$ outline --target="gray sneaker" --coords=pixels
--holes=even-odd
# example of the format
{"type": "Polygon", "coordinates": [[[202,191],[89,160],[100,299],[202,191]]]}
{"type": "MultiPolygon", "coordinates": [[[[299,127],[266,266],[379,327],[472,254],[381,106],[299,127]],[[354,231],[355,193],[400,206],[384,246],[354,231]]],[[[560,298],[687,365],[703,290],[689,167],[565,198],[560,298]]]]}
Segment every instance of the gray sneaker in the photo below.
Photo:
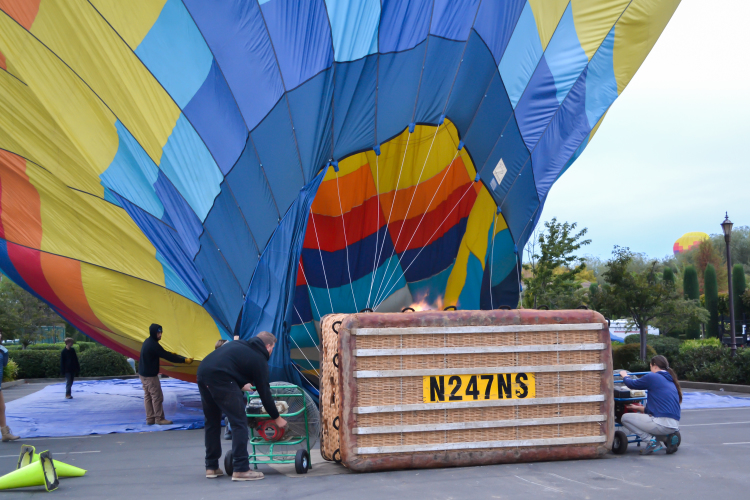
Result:
{"type": "Polygon", "coordinates": [[[657,451],[661,451],[664,447],[662,443],[654,439],[653,438],[646,448],[640,451],[640,455],[649,455],[657,451]]]}
{"type": "Polygon", "coordinates": [[[260,480],[264,478],[264,473],[257,471],[249,470],[244,472],[233,472],[232,477],[232,481],[247,481],[260,480]]]}

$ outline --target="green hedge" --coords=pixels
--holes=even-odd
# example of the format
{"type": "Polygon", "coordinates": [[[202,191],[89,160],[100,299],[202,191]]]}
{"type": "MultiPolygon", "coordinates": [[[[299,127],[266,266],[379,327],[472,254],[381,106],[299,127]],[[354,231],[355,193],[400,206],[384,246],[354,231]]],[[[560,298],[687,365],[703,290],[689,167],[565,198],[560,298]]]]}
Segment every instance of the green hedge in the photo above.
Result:
{"type": "MultiPolygon", "coordinates": [[[[9,357],[18,364],[18,378],[28,379],[33,378],[60,378],[60,361],[61,347],[55,350],[43,349],[9,350],[9,357]]],[[[125,357],[105,347],[86,348],[78,356],[81,367],[80,376],[111,376],[130,375],[134,374],[125,357]]]]}
{"type": "MultiPolygon", "coordinates": [[[[640,372],[649,370],[647,362],[643,364],[640,360],[640,345],[631,343],[612,347],[613,363],[614,370],[627,370],[631,372],[640,372]]],[[[656,353],[652,347],[647,344],[647,360],[656,355],[656,353]]]]}
{"type": "Polygon", "coordinates": [[[134,373],[126,358],[122,355],[105,347],[97,347],[92,349],[88,349],[79,356],[79,360],[81,367],[81,376],[108,376],[133,375],[134,373]]]}
{"type": "Polygon", "coordinates": [[[13,350],[9,351],[9,358],[17,363],[19,368],[18,377],[22,379],[37,378],[55,378],[60,377],[60,351],[38,350],[26,350],[13,350]]]}
{"type": "MultiPolygon", "coordinates": [[[[666,356],[669,359],[676,357],[679,354],[681,342],[678,338],[669,337],[660,335],[649,335],[647,337],[647,346],[651,346],[657,354],[666,356]]],[[[632,334],[625,337],[624,342],[629,345],[632,344],[640,344],[640,334],[632,334]]]]}
{"type": "MultiPolygon", "coordinates": [[[[66,346],[64,343],[58,343],[54,344],[32,344],[28,346],[26,350],[34,350],[59,351],[66,346]]],[[[101,345],[95,342],[76,342],[72,347],[78,352],[83,352],[87,349],[96,347],[101,345]]],[[[23,350],[22,345],[7,345],[5,346],[9,351],[16,350],[23,350]]]]}

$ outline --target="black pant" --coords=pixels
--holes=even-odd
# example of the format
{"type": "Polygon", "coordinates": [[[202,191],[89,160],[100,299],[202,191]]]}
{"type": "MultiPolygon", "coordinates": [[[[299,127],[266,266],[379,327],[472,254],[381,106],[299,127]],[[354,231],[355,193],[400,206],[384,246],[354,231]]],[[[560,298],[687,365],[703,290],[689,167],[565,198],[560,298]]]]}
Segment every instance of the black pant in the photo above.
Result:
{"type": "Polygon", "coordinates": [[[72,385],[74,380],[74,373],[70,372],[66,372],[65,374],[66,382],[66,396],[71,394],[72,385]]]}
{"type": "Polygon", "coordinates": [[[232,446],[233,470],[239,472],[249,471],[247,418],[245,411],[245,398],[239,386],[234,382],[220,382],[214,383],[210,380],[198,380],[198,386],[201,397],[205,421],[205,445],[206,449],[205,462],[206,469],[218,469],[222,451],[221,446],[221,427],[222,413],[225,414],[231,424],[232,432],[232,446]]]}

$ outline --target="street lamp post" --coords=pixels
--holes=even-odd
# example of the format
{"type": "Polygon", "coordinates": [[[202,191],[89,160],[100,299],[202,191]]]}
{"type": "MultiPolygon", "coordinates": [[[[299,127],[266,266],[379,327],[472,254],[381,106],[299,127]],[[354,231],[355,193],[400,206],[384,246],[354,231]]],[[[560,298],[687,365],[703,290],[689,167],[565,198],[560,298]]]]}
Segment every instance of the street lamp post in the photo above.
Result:
{"type": "Polygon", "coordinates": [[[728,218],[728,213],[727,213],[724,220],[721,225],[724,235],[726,246],[726,258],[728,274],[728,295],[730,320],[731,340],[731,356],[734,357],[736,353],[735,322],[733,296],[733,285],[731,263],[730,241],[733,224],[728,218]]]}

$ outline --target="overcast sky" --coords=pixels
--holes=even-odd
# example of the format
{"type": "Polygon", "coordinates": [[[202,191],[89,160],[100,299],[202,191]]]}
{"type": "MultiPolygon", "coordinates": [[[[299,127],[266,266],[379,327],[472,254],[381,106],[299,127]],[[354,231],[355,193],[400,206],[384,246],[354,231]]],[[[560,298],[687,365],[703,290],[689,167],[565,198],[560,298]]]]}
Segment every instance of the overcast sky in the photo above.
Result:
{"type": "Polygon", "coordinates": [[[593,243],[581,252],[608,258],[615,244],[659,258],[672,253],[673,242],[687,231],[718,233],[726,210],[735,225],[750,225],[750,30],[747,25],[750,14],[750,0],[683,0],[655,46],[629,85],[611,108],[593,140],[578,160],[552,188],[543,212],[542,221],[555,217],[587,227],[593,243]]]}

